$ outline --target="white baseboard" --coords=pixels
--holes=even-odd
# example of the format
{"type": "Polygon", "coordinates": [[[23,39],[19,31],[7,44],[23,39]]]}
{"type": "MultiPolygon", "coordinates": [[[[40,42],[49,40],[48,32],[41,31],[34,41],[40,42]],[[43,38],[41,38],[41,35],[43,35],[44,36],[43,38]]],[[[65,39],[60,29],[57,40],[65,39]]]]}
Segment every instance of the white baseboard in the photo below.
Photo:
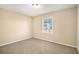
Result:
{"type": "Polygon", "coordinates": [[[59,42],[50,40],[47,40],[50,38],[46,37],[42,37],[42,35],[36,34],[34,34],[33,37],[39,39],[51,42],[63,45],[75,48],[78,48],[75,46],[71,45],[59,42]]]}
{"type": "Polygon", "coordinates": [[[20,37],[19,40],[14,41],[3,44],[0,44],[0,46],[2,46],[10,44],[17,42],[24,40],[29,39],[33,37],[32,35],[29,35],[25,37],[20,37]]]}
{"type": "Polygon", "coordinates": [[[39,37],[41,36],[37,34],[33,35],[34,34],[30,35],[29,35],[25,37],[20,37],[19,40],[14,41],[3,44],[0,44],[0,46],[8,45],[9,44],[17,42],[24,40],[29,39],[33,37],[39,39],[47,41],[52,42],[59,44],[68,46],[76,48],[78,47],[72,45],[61,43],[55,41],[47,40],[50,38],[44,37],[39,37]]]}

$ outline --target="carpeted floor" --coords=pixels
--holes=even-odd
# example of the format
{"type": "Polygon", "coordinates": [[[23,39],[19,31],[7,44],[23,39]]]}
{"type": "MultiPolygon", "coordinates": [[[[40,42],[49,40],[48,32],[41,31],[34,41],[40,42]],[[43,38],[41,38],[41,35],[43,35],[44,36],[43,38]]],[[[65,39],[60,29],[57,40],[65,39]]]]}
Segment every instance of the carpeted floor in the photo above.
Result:
{"type": "Polygon", "coordinates": [[[3,46],[0,47],[0,53],[3,54],[29,54],[27,53],[32,54],[77,54],[78,53],[76,48],[74,48],[62,45],[50,42],[38,39],[32,38],[30,39],[29,39],[21,41],[7,45],[3,46]]]}

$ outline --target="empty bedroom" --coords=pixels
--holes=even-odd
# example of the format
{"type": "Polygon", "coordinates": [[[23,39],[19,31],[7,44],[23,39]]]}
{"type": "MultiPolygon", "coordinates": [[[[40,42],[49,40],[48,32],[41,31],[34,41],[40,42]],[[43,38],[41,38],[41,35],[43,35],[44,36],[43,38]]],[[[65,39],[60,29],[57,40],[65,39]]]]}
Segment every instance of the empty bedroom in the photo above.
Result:
{"type": "Polygon", "coordinates": [[[75,4],[0,4],[0,54],[78,54],[79,50],[79,30],[78,32],[79,28],[79,5],[75,4]]]}

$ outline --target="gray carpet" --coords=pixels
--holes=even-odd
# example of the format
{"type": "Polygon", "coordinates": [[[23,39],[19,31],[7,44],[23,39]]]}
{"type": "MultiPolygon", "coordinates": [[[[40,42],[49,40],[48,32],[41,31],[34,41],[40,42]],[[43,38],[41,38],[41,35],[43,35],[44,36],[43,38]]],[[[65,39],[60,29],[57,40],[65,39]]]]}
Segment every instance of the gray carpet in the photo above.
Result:
{"type": "Polygon", "coordinates": [[[62,45],[50,42],[38,39],[32,38],[30,39],[29,39],[21,41],[7,45],[3,46],[0,47],[0,53],[3,54],[77,54],[78,53],[76,48],[74,48],[62,45]]]}

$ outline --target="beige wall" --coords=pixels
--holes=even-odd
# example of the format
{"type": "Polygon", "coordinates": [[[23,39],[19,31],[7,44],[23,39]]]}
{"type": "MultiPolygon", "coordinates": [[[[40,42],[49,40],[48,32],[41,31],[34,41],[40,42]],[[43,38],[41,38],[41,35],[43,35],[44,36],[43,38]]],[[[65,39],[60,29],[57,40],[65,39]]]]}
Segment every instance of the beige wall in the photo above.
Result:
{"type": "Polygon", "coordinates": [[[77,48],[79,53],[79,6],[78,4],[77,13],[77,31],[78,29],[77,34],[77,48]]]}
{"type": "Polygon", "coordinates": [[[14,12],[2,9],[0,9],[0,46],[3,45],[14,42],[18,41],[32,37],[32,21],[31,17],[27,16],[14,12]]]}
{"type": "Polygon", "coordinates": [[[77,18],[76,20],[77,16],[77,11],[76,13],[77,10],[75,6],[74,8],[66,9],[62,10],[49,13],[41,15],[34,17],[33,22],[33,23],[34,37],[49,41],[57,43],[66,45],[74,47],[76,47],[77,34],[76,30],[77,32],[77,27],[76,22],[77,24],[77,18]],[[41,28],[42,24],[41,23],[43,22],[41,22],[44,16],[45,17],[46,16],[52,16],[54,19],[54,28],[53,32],[49,33],[43,33],[42,30],[42,26],[41,28]]]}

